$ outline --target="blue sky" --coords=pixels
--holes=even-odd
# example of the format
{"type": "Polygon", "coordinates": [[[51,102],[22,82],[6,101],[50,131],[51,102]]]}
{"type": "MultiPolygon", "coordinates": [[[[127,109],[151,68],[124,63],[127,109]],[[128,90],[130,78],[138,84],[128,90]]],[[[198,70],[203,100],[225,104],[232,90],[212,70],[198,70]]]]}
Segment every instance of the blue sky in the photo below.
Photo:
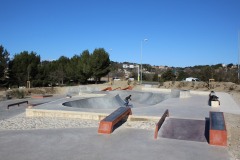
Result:
{"type": "Polygon", "coordinates": [[[0,43],[9,51],[12,56],[23,51],[33,51],[40,55],[42,60],[52,60],[57,59],[61,56],[65,56],[71,58],[73,55],[82,53],[82,51],[88,49],[91,53],[96,48],[104,48],[109,54],[112,61],[122,62],[126,61],[131,62],[141,63],[141,42],[146,38],[149,40],[142,44],[142,62],[153,65],[165,65],[169,66],[182,67],[198,65],[211,65],[219,63],[238,63],[238,32],[240,32],[240,0],[0,0],[0,43]]]}

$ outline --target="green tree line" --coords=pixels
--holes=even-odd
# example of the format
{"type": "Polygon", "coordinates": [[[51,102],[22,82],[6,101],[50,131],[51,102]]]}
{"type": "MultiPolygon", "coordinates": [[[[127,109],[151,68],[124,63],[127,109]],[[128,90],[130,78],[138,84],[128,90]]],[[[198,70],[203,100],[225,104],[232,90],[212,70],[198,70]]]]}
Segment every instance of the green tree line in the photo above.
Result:
{"type": "Polygon", "coordinates": [[[97,48],[91,54],[88,50],[84,50],[81,54],[74,56],[70,58],[62,56],[57,60],[51,61],[41,61],[41,57],[37,53],[33,52],[24,51],[14,55],[12,59],[10,59],[10,53],[0,44],[0,87],[8,87],[15,86],[17,87],[22,86],[26,86],[27,81],[30,81],[32,87],[39,87],[56,85],[73,84],[84,84],[88,83],[89,78],[93,79],[95,83],[101,82],[101,78],[107,75],[110,71],[110,63],[109,54],[102,48],[97,48]]]}
{"type": "MultiPolygon", "coordinates": [[[[123,70],[122,63],[110,61],[108,53],[102,48],[97,48],[91,53],[87,50],[85,50],[81,53],[70,58],[63,56],[56,60],[52,61],[42,61],[40,56],[37,53],[25,51],[15,54],[10,60],[10,53],[0,44],[0,87],[13,87],[26,86],[27,81],[31,81],[31,87],[39,87],[59,85],[65,85],[88,84],[90,78],[96,83],[100,82],[102,77],[108,75],[111,77],[125,77],[125,74],[123,70]]],[[[181,81],[189,77],[194,77],[198,78],[202,81],[207,81],[212,78],[216,81],[233,82],[238,84],[238,78],[237,74],[238,68],[231,63],[225,66],[221,64],[211,65],[198,65],[191,67],[180,68],[180,67],[165,67],[169,69],[162,70],[147,64],[143,64],[144,71],[142,77],[144,81],[153,81],[157,82],[170,81],[181,81]]],[[[133,69],[129,69],[130,73],[129,77],[133,77],[136,81],[138,78],[137,68],[133,69]]],[[[129,62],[123,62],[127,64],[134,64],[129,62]]]]}

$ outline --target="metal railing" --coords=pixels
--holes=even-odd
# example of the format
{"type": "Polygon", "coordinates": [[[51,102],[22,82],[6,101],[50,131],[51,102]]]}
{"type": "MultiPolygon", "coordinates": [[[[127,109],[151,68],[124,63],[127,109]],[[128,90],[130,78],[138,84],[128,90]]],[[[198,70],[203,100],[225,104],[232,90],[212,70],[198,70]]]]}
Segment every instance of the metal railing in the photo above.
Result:
{"type": "Polygon", "coordinates": [[[27,103],[28,105],[28,101],[21,101],[23,102],[19,102],[11,104],[8,105],[7,109],[9,109],[9,107],[17,105],[19,106],[19,104],[27,103]]]}

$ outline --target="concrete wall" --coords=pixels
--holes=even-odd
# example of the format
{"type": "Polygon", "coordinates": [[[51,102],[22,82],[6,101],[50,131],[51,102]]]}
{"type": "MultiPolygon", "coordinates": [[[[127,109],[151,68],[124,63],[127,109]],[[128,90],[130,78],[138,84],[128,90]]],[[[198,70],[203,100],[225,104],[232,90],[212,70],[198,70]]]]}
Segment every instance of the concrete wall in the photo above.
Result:
{"type": "MultiPolygon", "coordinates": [[[[57,110],[50,110],[32,109],[26,109],[26,117],[50,117],[67,118],[73,118],[84,119],[95,120],[99,121],[103,119],[110,114],[99,113],[85,112],[63,111],[57,110]]],[[[150,116],[139,116],[131,115],[128,117],[128,121],[157,121],[162,117],[150,116]]]]}

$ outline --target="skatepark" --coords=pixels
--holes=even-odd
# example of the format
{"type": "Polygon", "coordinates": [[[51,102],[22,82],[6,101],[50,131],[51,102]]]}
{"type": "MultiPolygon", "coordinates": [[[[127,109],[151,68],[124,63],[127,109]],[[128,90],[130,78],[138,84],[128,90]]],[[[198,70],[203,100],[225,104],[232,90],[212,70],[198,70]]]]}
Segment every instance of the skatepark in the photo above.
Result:
{"type": "Polygon", "coordinates": [[[1,147],[0,155],[4,160],[17,159],[23,160],[28,159],[112,159],[167,159],[171,160],[176,159],[216,159],[220,160],[231,159],[226,147],[222,146],[210,145],[208,132],[209,114],[210,111],[216,111],[228,113],[240,114],[240,108],[227,93],[219,92],[216,93],[222,104],[218,107],[211,107],[208,102],[209,96],[209,92],[199,91],[162,89],[145,87],[137,90],[129,90],[103,91],[97,88],[87,88],[76,87],[68,89],[66,95],[61,95],[37,99],[31,98],[27,99],[29,104],[23,104],[5,109],[11,103],[17,103],[12,100],[8,102],[1,103],[1,117],[0,142],[1,147]],[[128,117],[127,121],[119,126],[110,134],[102,134],[98,133],[98,126],[100,121],[120,107],[124,107],[124,98],[129,95],[132,95],[130,106],[132,114],[128,117]],[[154,133],[155,125],[166,110],[169,110],[169,116],[165,120],[157,135],[157,139],[154,139],[154,133]],[[35,124],[29,125],[30,121],[35,120],[40,118],[43,123],[38,126],[35,124]],[[62,124],[58,126],[58,120],[68,121],[72,123],[78,122],[78,125],[70,124],[62,124]],[[54,120],[55,127],[46,127],[52,120],[54,120]],[[8,129],[9,124],[12,124],[12,129],[8,129]],[[47,118],[47,121],[42,120],[47,118]]]}

